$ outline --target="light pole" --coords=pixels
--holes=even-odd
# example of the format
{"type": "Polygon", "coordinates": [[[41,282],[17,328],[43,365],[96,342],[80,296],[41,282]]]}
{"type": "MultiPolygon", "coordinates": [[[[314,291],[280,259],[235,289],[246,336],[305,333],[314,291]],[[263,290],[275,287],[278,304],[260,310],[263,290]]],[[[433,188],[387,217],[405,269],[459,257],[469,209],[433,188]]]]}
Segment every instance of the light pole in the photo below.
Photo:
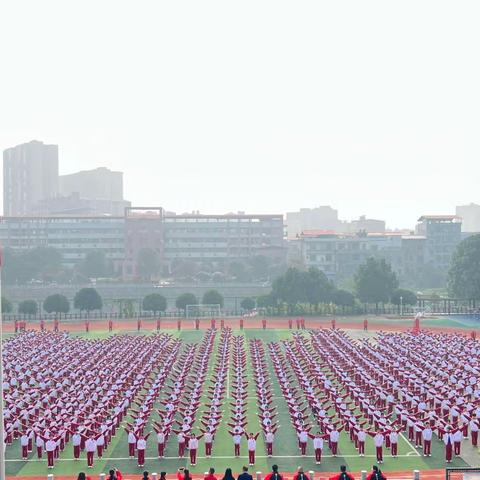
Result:
{"type": "Polygon", "coordinates": [[[403,316],[403,296],[400,296],[400,316],[403,316]]]}

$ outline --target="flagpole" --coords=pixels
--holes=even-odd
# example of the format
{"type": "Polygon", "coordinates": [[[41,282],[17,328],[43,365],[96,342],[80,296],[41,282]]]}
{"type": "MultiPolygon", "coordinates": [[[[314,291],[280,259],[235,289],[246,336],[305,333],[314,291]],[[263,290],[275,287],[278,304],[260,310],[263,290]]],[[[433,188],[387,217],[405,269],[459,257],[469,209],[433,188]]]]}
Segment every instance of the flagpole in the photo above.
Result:
{"type": "MultiPolygon", "coordinates": [[[[3,381],[4,377],[3,372],[3,311],[0,306],[0,374],[1,372],[0,379],[0,450],[0,480],[6,480],[5,469],[5,449],[6,447],[4,439],[5,437],[4,428],[3,407],[4,403],[3,390],[3,381]]],[[[1,275],[2,271],[2,267],[1,250],[0,252],[0,298],[1,300],[2,286],[1,275]]]]}

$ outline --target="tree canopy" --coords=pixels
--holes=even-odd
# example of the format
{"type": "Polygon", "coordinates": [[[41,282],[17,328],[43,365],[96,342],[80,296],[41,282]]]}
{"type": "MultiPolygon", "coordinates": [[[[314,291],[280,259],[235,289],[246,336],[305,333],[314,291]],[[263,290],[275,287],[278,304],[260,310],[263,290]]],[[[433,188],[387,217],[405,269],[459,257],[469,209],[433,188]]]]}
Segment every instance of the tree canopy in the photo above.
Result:
{"type": "Polygon", "coordinates": [[[68,313],[70,309],[70,304],[68,300],[64,295],[58,294],[49,295],[45,300],[43,304],[43,309],[48,313],[68,313]]]}
{"type": "Polygon", "coordinates": [[[19,313],[29,315],[34,315],[36,314],[38,310],[38,306],[36,301],[32,300],[24,300],[19,304],[18,309],[19,313]]]}
{"type": "Polygon", "coordinates": [[[113,270],[110,262],[108,261],[104,252],[100,250],[95,250],[87,253],[85,257],[79,265],[78,269],[85,277],[90,278],[98,278],[107,277],[111,275],[113,270]]]}
{"type": "Polygon", "coordinates": [[[255,301],[254,299],[250,297],[245,297],[247,298],[243,298],[240,304],[241,308],[245,310],[253,310],[255,307],[255,301]]]}
{"type": "Polygon", "coordinates": [[[13,309],[13,305],[12,304],[7,298],[2,296],[1,299],[1,312],[4,313],[11,313],[13,309]]]}
{"type": "Polygon", "coordinates": [[[74,307],[79,310],[90,311],[96,310],[100,310],[103,304],[102,299],[96,289],[88,287],[89,288],[83,288],[77,292],[74,298],[74,307]]]}
{"type": "Polygon", "coordinates": [[[405,289],[399,288],[392,293],[391,299],[391,303],[395,305],[417,305],[417,295],[413,291],[405,289]]]}
{"type": "Polygon", "coordinates": [[[181,294],[179,297],[177,297],[175,304],[177,309],[181,310],[186,311],[187,304],[188,305],[194,305],[198,304],[198,302],[196,296],[192,293],[187,293],[189,292],[181,294]]]}
{"type": "Polygon", "coordinates": [[[138,253],[137,258],[137,267],[139,275],[144,279],[149,280],[154,276],[159,274],[161,267],[161,263],[159,254],[155,250],[151,248],[146,247],[141,249],[138,253]]]}
{"type": "Polygon", "coordinates": [[[61,256],[60,252],[56,249],[49,247],[39,247],[23,252],[15,252],[7,247],[3,252],[2,280],[7,284],[23,284],[33,279],[42,280],[50,280],[56,277],[62,271],[61,256]]]}
{"type": "Polygon", "coordinates": [[[451,261],[451,265],[448,274],[448,290],[451,295],[458,298],[469,299],[480,299],[480,233],[469,237],[462,241],[457,247],[451,261]]]}
{"type": "Polygon", "coordinates": [[[204,305],[213,304],[217,304],[221,306],[219,307],[223,307],[224,303],[224,299],[220,292],[214,289],[212,289],[205,292],[202,299],[202,304],[204,305]]]}
{"type": "Polygon", "coordinates": [[[289,267],[284,275],[277,277],[272,284],[272,290],[274,297],[288,304],[290,311],[297,303],[308,303],[317,307],[319,303],[324,303],[330,301],[334,287],[323,272],[314,267],[309,268],[306,272],[294,267],[289,267]]]}
{"type": "Polygon", "coordinates": [[[142,305],[142,309],[146,311],[151,311],[155,313],[160,312],[164,312],[167,308],[167,302],[166,298],[162,295],[157,293],[151,293],[153,294],[146,295],[143,300],[142,305]]]}
{"type": "Polygon", "coordinates": [[[332,300],[335,305],[343,307],[351,307],[355,305],[355,296],[350,292],[346,290],[342,289],[335,289],[332,294],[332,300]]]}
{"type": "Polygon", "coordinates": [[[364,264],[360,265],[354,277],[356,291],[360,300],[365,303],[374,303],[377,305],[381,302],[388,302],[393,292],[398,286],[398,280],[396,275],[389,264],[383,259],[377,259],[370,256],[364,264]]]}

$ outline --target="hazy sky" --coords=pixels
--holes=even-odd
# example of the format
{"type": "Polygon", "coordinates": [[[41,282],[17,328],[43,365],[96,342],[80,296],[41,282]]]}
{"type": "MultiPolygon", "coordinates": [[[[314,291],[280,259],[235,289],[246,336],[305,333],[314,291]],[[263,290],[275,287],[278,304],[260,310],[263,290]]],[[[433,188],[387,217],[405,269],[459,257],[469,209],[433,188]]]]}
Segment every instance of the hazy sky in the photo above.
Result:
{"type": "Polygon", "coordinates": [[[335,206],[346,219],[362,215],[386,219],[389,226],[413,226],[420,213],[453,213],[456,204],[480,201],[480,1],[278,1],[118,1],[17,0],[3,3],[1,10],[0,150],[33,139],[60,144],[61,174],[102,165],[124,171],[125,196],[137,205],[160,205],[177,212],[196,210],[212,213],[241,210],[258,213],[278,213],[325,204],[335,206]]]}

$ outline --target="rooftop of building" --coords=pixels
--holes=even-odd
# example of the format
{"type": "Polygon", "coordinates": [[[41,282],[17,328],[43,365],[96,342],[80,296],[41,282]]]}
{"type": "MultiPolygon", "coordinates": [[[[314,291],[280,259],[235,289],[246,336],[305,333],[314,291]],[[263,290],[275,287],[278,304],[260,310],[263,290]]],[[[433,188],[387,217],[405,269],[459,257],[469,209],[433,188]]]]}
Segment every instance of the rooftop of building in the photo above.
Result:
{"type": "Polygon", "coordinates": [[[449,221],[453,222],[454,221],[461,220],[461,217],[460,217],[456,215],[422,215],[418,220],[419,222],[432,220],[441,221],[449,221]]]}

